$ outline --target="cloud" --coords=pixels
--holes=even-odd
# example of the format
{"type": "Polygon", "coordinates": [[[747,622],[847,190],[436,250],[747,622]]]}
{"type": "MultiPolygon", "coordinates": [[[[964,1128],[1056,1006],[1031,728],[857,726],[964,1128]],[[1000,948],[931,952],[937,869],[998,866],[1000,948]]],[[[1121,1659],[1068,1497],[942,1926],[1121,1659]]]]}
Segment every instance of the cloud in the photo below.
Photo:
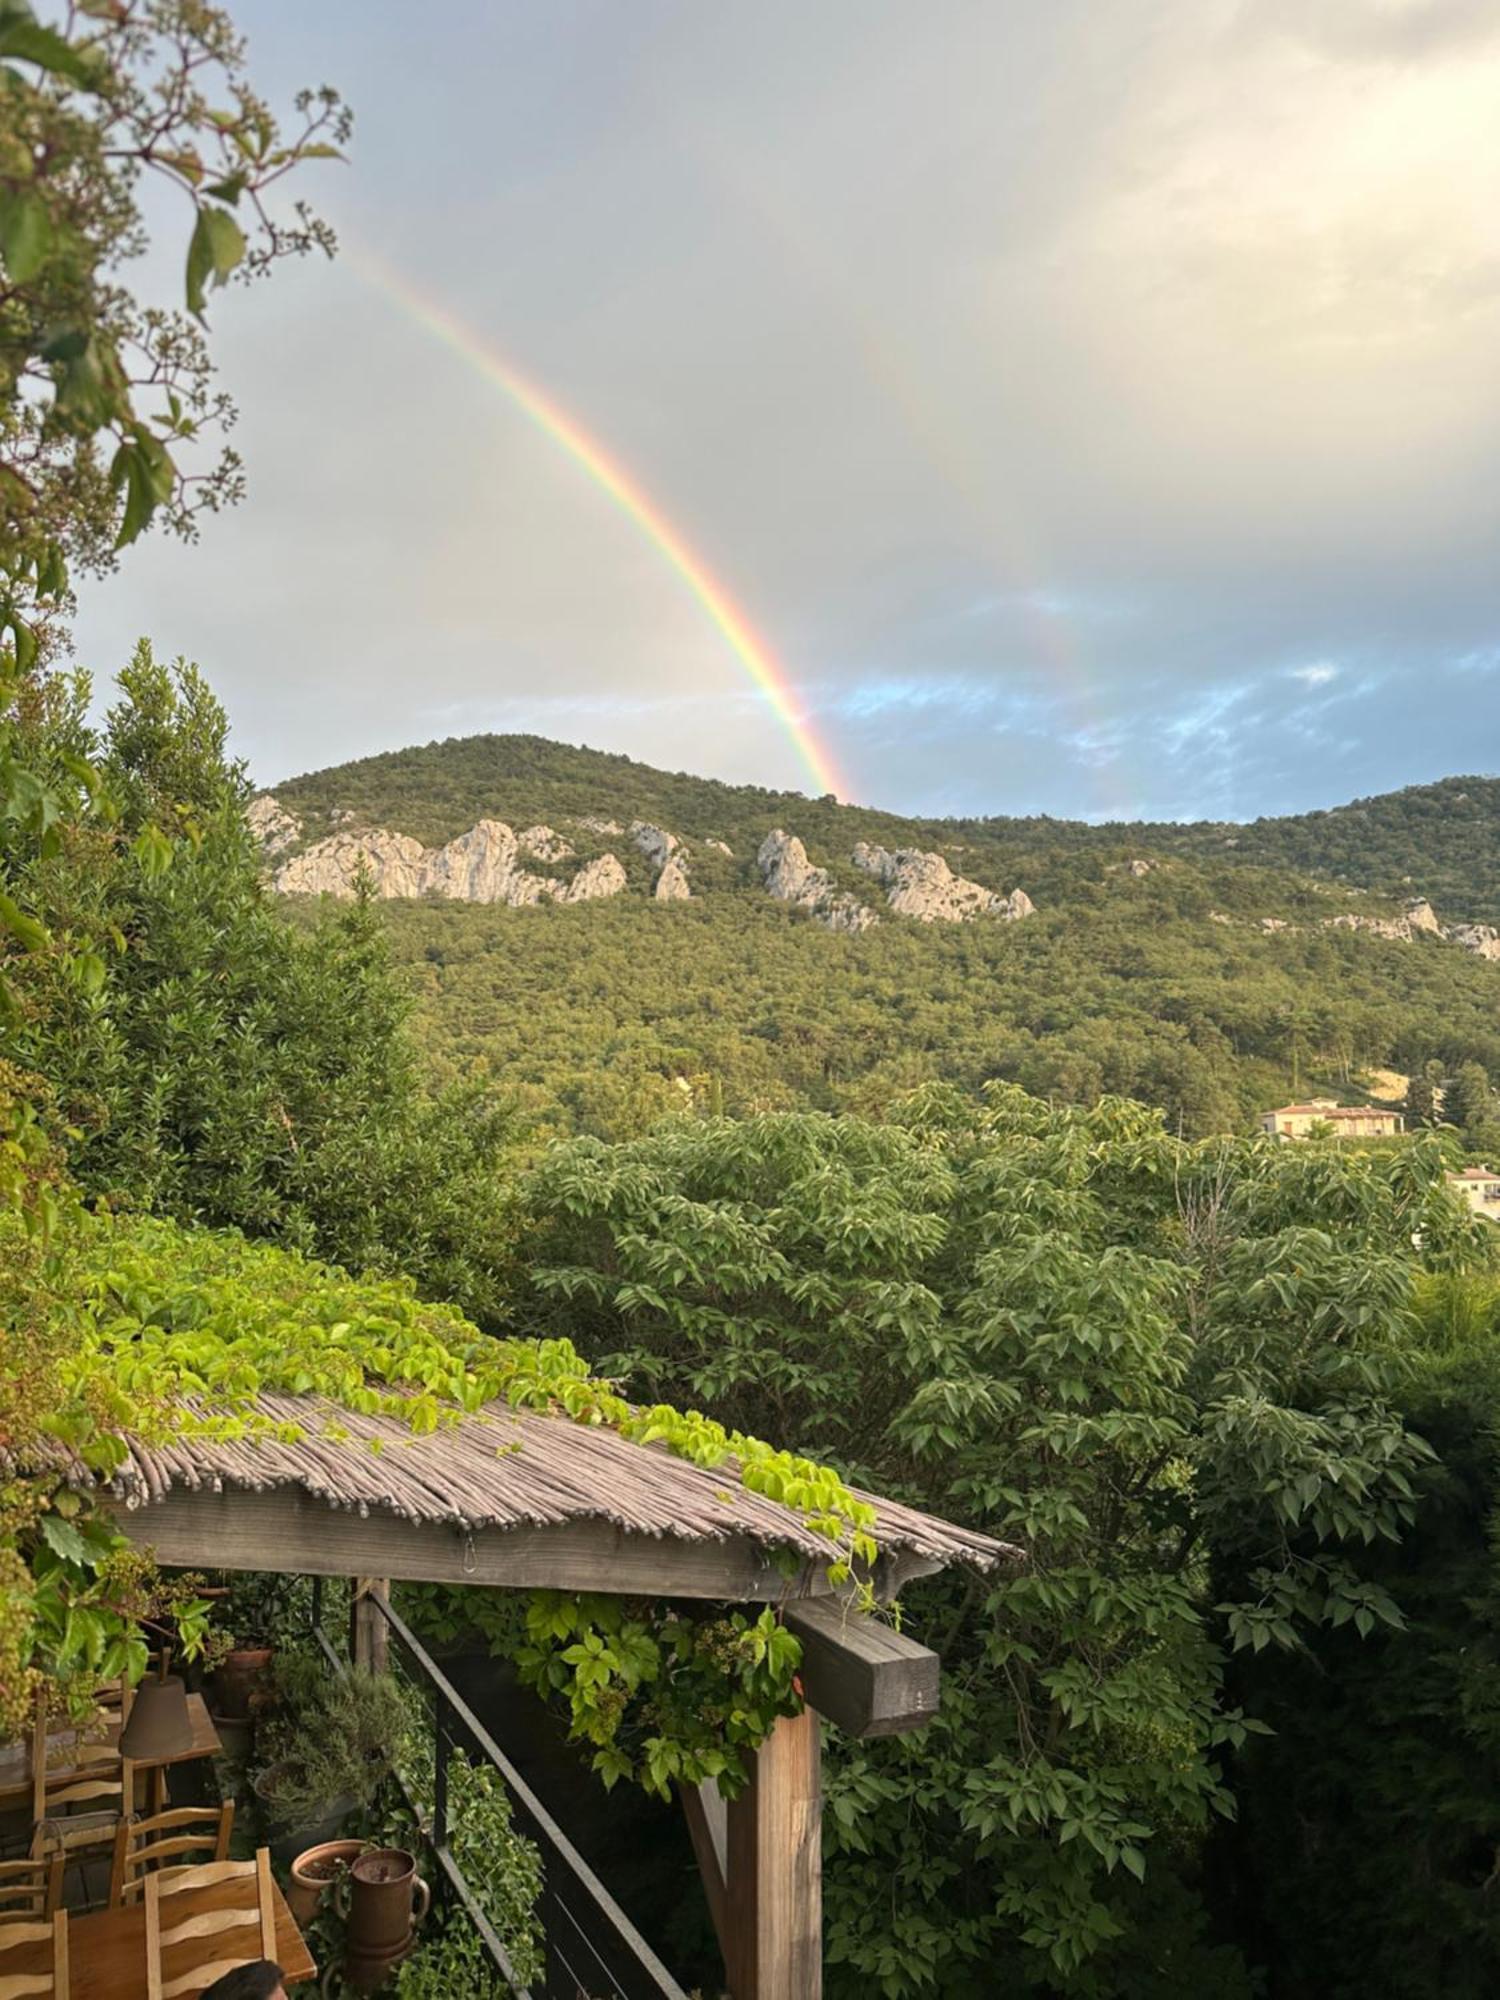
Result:
{"type": "MultiPolygon", "coordinates": [[[[864,799],[930,810],[1180,815],[1285,810],[1500,760],[1500,714],[1472,697],[1500,650],[1500,251],[1500,12],[1487,0],[989,0],[828,0],[703,9],[666,0],[560,0],[540,11],[456,0],[431,27],[431,62],[414,72],[401,17],[351,1],[244,0],[253,61],[275,91],[324,73],[345,84],[361,115],[352,162],[316,190],[339,222],[516,363],[627,466],[774,654],[864,799]],[[1340,698],[1338,748],[1316,740],[1318,703],[1340,698]]],[[[189,551],[157,542],[83,599],[83,656],[106,675],[140,630],[199,659],[225,695],[259,778],[403,743],[445,726],[575,732],[650,761],[775,785],[808,783],[795,751],[702,608],[611,502],[465,362],[348,270],[302,267],[216,303],[212,333],[239,403],[252,498],[189,551]]]]}

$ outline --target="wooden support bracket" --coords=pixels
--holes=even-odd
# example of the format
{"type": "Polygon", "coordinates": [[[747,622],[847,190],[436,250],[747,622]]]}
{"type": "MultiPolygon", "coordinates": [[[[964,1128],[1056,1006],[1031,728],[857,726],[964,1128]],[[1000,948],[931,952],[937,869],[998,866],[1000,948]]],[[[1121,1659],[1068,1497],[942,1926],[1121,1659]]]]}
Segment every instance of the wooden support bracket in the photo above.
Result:
{"type": "Polygon", "coordinates": [[[834,1597],[787,1603],[783,1621],[802,1643],[801,1677],[806,1700],[845,1733],[858,1737],[900,1734],[920,1726],[934,1716],[939,1708],[940,1656],[875,1617],[853,1609],[834,1597]]]}
{"type": "Polygon", "coordinates": [[[374,1600],[389,1601],[390,1582],[384,1578],[357,1576],[353,1579],[350,1612],[350,1656],[355,1668],[374,1673],[384,1673],[388,1666],[388,1625],[376,1607],[374,1600]]]}

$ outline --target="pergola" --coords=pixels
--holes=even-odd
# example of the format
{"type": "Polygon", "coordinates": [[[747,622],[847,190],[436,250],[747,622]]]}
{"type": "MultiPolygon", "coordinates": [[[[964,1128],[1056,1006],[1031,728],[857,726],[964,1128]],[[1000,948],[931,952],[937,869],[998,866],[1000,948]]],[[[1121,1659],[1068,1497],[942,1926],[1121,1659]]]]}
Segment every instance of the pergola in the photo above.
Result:
{"type": "MultiPolygon", "coordinates": [[[[396,1580],[776,1604],[803,1644],[804,1713],[781,1721],[758,1751],[749,1787],[729,1804],[710,1786],[683,1798],[734,2000],[816,2000],[822,1989],[820,1715],[853,1735],[900,1734],[931,1718],[938,1705],[939,1658],[883,1622],[852,1609],[828,1582],[829,1544],[794,1511],[746,1488],[734,1463],[705,1468],[602,1428],[494,1404],[471,1416],[449,1411],[437,1431],[418,1437],[396,1417],[366,1415],[310,1398],[266,1395],[255,1406],[281,1433],[228,1439],[185,1434],[166,1444],[127,1440],[129,1454],[104,1491],[123,1532],[170,1565],[349,1577],[355,1581],[355,1663],[378,1664],[386,1629],[370,1602],[396,1580]]],[[[988,1572],[1020,1560],[1012,1546],[872,1495],[876,1595],[889,1600],[912,1578],[957,1564],[988,1572]]]]}

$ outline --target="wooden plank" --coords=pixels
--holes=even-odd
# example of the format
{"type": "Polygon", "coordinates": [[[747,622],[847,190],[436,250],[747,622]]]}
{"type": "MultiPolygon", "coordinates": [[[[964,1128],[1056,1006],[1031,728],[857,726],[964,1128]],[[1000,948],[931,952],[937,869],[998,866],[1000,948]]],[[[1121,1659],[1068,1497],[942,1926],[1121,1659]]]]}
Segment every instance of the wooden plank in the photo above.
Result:
{"type": "Polygon", "coordinates": [[[860,1611],[833,1597],[789,1605],[784,1614],[786,1626],[800,1639],[803,1648],[801,1676],[806,1701],[846,1733],[856,1737],[894,1735],[920,1727],[938,1713],[941,1664],[938,1655],[876,1617],[860,1611]]]}
{"type": "Polygon", "coordinates": [[[579,1520],[551,1527],[461,1530],[372,1511],[365,1517],[296,1491],[204,1490],[178,1490],[148,1507],[115,1510],[115,1523],[128,1538],[171,1566],[354,1576],[486,1586],[768,1602],[828,1593],[826,1565],[811,1560],[787,1577],[767,1550],[743,1535],[710,1542],[628,1533],[604,1521],[579,1520]]]}
{"type": "Polygon", "coordinates": [[[390,1579],[358,1576],[353,1579],[350,1613],[350,1657],[355,1667],[374,1673],[384,1673],[388,1666],[388,1624],[378,1611],[374,1599],[389,1603],[390,1579]]]}
{"type": "Polygon", "coordinates": [[[732,1946],[727,1925],[727,1806],[714,1783],[705,1784],[681,1788],[680,1794],[688,1829],[720,1951],[727,1965],[732,1946]]]}
{"type": "Polygon", "coordinates": [[[782,1717],[758,1751],[753,1775],[747,1789],[727,1806],[727,1971],[734,2000],[822,2000],[821,1826],[820,1718],[808,1707],[798,1717],[782,1717]]]}

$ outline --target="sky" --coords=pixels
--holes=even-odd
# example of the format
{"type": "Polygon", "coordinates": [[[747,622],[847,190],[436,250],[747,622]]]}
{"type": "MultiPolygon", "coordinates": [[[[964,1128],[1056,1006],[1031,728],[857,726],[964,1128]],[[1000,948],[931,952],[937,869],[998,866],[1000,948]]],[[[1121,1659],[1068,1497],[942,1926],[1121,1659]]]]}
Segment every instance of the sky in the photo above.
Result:
{"type": "Polygon", "coordinates": [[[1500,16],[1493,0],[562,0],[451,0],[430,11],[368,0],[236,0],[258,84],[280,103],[301,83],[337,83],[357,114],[349,161],[307,169],[302,190],[339,230],[344,252],[214,296],[210,319],[250,493],[189,548],[153,539],[80,597],[79,656],[105,684],[141,635],[205,668],[260,784],[378,750],[482,731],[528,731],[698,773],[918,812],[1245,819],[1500,766],[1500,16]],[[666,549],[557,435],[560,422],[605,454],[669,540],[666,549]],[[550,435],[500,375],[548,401],[550,435]],[[746,658],[787,689],[779,713],[746,658]]]}

